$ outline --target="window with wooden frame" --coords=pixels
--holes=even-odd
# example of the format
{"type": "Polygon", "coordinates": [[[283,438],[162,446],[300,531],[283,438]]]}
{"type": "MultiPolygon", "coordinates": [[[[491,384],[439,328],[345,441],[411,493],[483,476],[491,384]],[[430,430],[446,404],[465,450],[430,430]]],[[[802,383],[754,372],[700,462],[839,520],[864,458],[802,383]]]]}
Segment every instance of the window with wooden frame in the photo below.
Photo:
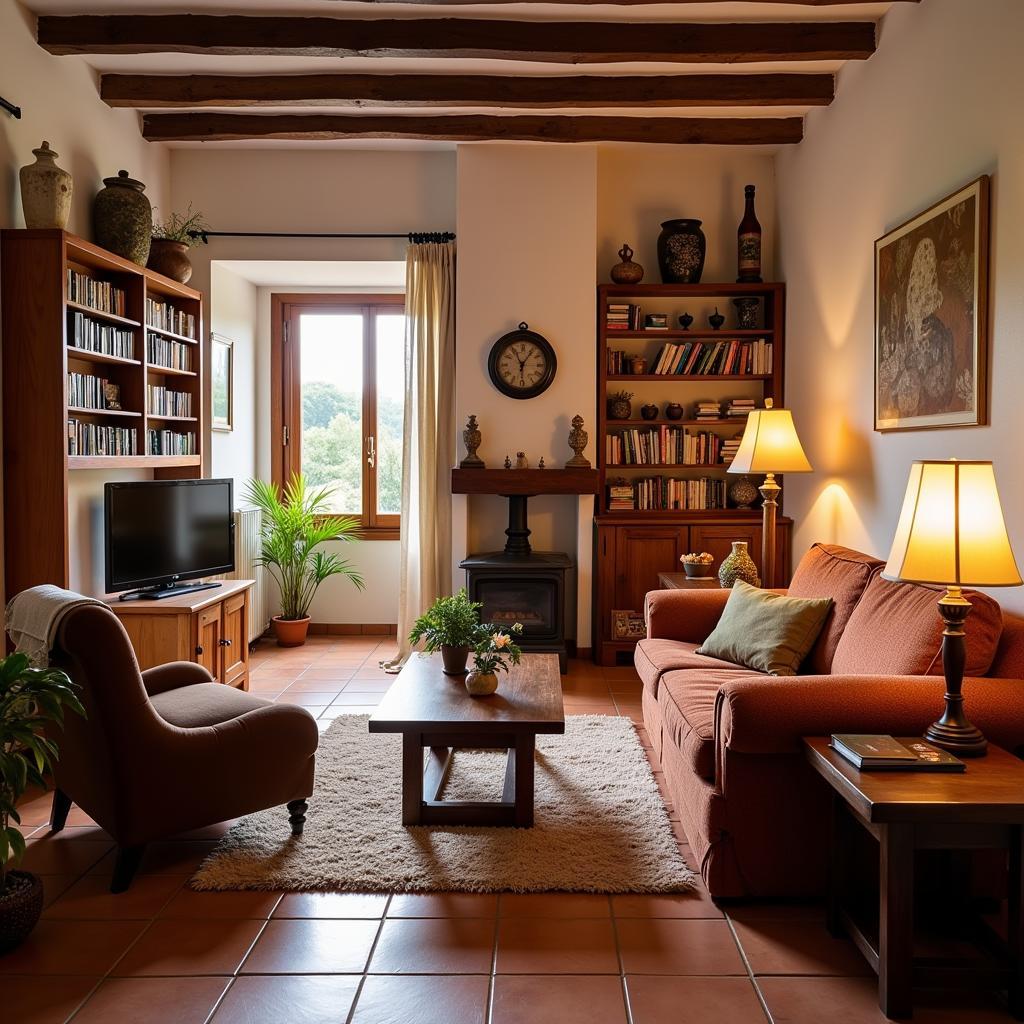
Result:
{"type": "Polygon", "coordinates": [[[273,480],[280,485],[300,470],[312,486],[333,486],[332,511],[360,519],[364,539],[395,539],[399,538],[405,390],[404,338],[405,334],[404,294],[273,294],[272,303],[273,480]]]}

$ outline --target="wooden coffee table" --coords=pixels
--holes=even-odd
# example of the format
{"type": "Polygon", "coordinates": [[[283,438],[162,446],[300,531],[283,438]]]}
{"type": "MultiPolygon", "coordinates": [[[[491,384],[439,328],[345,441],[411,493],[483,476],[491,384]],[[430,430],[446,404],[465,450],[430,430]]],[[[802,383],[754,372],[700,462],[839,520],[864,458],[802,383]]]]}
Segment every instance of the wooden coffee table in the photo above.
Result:
{"type": "Polygon", "coordinates": [[[558,656],[554,654],[528,654],[507,673],[500,673],[497,693],[487,697],[470,697],[465,688],[464,677],[444,675],[440,655],[413,654],[369,720],[370,733],[400,733],[403,738],[403,784],[402,821],[404,825],[471,825],[532,827],[534,820],[534,767],[535,741],[537,734],[563,734],[565,727],[558,656]],[[508,756],[502,800],[489,802],[438,799],[448,775],[454,750],[459,748],[505,748],[508,756]],[[430,748],[425,766],[423,748],[430,748]]]}

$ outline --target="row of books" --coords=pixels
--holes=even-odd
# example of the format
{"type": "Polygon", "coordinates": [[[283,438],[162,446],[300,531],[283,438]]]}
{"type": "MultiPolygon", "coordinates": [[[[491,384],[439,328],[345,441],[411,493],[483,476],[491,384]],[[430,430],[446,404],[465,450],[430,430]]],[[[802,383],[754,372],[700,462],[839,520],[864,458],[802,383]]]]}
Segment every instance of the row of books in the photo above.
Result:
{"type": "Polygon", "coordinates": [[[192,417],[192,397],[191,393],[172,390],[161,386],[147,385],[147,408],[153,415],[192,417]]]}
{"type": "Polygon", "coordinates": [[[606,325],[609,330],[626,330],[633,331],[640,330],[642,313],[639,305],[627,303],[609,303],[606,312],[606,325]]]}
{"type": "Polygon", "coordinates": [[[663,346],[654,362],[652,373],[659,375],[684,375],[765,374],[773,372],[772,343],[762,339],[751,341],[734,339],[717,342],[686,342],[678,344],[669,343],[663,346]]]}
{"type": "Polygon", "coordinates": [[[72,418],[68,420],[68,455],[137,455],[137,430],[130,428],[89,423],[72,418]]]}
{"type": "Polygon", "coordinates": [[[68,343],[70,347],[128,359],[134,358],[134,336],[132,331],[115,325],[98,322],[79,312],[73,312],[71,316],[68,343]]]}
{"type": "Polygon", "coordinates": [[[608,511],[711,510],[726,508],[726,484],[725,480],[702,477],[697,479],[681,479],[666,477],[652,477],[634,481],[631,485],[613,485],[608,488],[608,511]]]}
{"type": "Polygon", "coordinates": [[[147,334],[147,359],[150,364],[175,369],[191,371],[191,347],[187,344],[173,341],[151,334],[147,334]]]}
{"type": "Polygon", "coordinates": [[[146,325],[184,336],[196,340],[197,321],[195,316],[178,309],[170,303],[146,298],[146,325]]]}
{"type": "MultiPolygon", "coordinates": [[[[100,410],[111,408],[108,402],[108,396],[111,392],[111,386],[109,381],[92,375],[74,372],[68,372],[67,377],[67,404],[74,407],[96,409],[100,410]]],[[[113,385],[115,397],[117,386],[113,385]]]]}
{"type": "Polygon", "coordinates": [[[147,454],[156,455],[193,455],[197,453],[196,444],[196,436],[193,432],[181,433],[165,430],[151,430],[147,430],[147,454]]]}
{"type": "Polygon", "coordinates": [[[721,419],[721,405],[719,401],[705,400],[697,403],[695,407],[695,414],[694,418],[699,421],[716,420],[721,419]]]}
{"type": "Polygon", "coordinates": [[[735,458],[741,443],[742,438],[740,435],[723,441],[720,452],[721,460],[724,465],[729,465],[733,462],[735,458]]]}
{"type": "Polygon", "coordinates": [[[726,416],[738,418],[747,417],[756,407],[755,400],[751,398],[739,398],[730,400],[726,410],[726,416]]]}
{"type": "Polygon", "coordinates": [[[694,433],[684,429],[662,426],[645,430],[631,429],[609,434],[606,439],[606,458],[609,466],[627,465],[720,465],[723,439],[713,432],[701,431],[694,433]]]}
{"type": "Polygon", "coordinates": [[[106,281],[96,279],[68,267],[66,281],[67,300],[88,306],[101,312],[105,312],[124,317],[126,316],[126,292],[106,281]]]}

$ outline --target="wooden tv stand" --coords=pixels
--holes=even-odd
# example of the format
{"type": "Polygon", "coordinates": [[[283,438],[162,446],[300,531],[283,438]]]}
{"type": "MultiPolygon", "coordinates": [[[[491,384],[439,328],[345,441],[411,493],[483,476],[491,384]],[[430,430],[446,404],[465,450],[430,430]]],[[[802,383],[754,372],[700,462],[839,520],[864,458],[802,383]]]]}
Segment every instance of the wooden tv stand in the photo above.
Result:
{"type": "Polygon", "coordinates": [[[217,681],[244,690],[249,688],[248,626],[252,580],[224,580],[218,588],[157,600],[135,600],[122,602],[115,598],[108,603],[127,631],[142,670],[173,661],[193,661],[206,667],[217,681]]]}

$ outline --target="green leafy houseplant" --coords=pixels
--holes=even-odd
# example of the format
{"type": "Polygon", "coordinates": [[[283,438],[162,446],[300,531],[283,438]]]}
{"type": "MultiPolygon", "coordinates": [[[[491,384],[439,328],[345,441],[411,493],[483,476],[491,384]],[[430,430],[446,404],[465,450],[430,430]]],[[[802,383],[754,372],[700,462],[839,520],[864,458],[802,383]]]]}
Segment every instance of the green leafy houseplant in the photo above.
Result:
{"type": "Polygon", "coordinates": [[[516,665],[520,664],[522,651],[514,641],[513,634],[520,634],[523,629],[522,623],[516,623],[507,628],[492,623],[481,625],[478,629],[473,650],[473,670],[466,679],[466,687],[472,696],[489,695],[497,689],[497,671],[508,671],[509,664],[516,665]]]}
{"type": "Polygon", "coordinates": [[[47,789],[45,776],[59,756],[56,744],[43,733],[47,722],[62,726],[66,707],[83,716],[85,712],[75,692],[77,688],[63,671],[32,668],[25,654],[13,654],[0,661],[0,952],[15,945],[31,931],[42,909],[42,888],[35,876],[12,869],[25,852],[25,840],[17,826],[21,822],[16,805],[30,784],[47,789]]]}
{"type": "Polygon", "coordinates": [[[279,645],[296,646],[304,642],[309,620],[309,607],[320,585],[328,578],[338,575],[346,576],[359,590],[365,589],[363,577],[350,563],[338,554],[320,550],[320,546],[331,541],[352,542],[358,538],[360,523],[353,517],[332,515],[330,505],[332,487],[307,488],[303,474],[294,474],[281,493],[277,485],[258,480],[250,481],[246,496],[262,513],[261,545],[257,563],[267,568],[278,584],[281,597],[282,613],[273,619],[279,645]]]}
{"type": "Polygon", "coordinates": [[[442,652],[445,673],[460,674],[465,672],[469,651],[475,644],[480,626],[479,615],[480,603],[469,600],[466,590],[462,588],[457,594],[438,598],[425,613],[417,619],[409,636],[409,642],[415,646],[422,641],[427,652],[442,652]]]}
{"type": "Polygon", "coordinates": [[[203,213],[199,212],[193,213],[190,203],[185,214],[171,213],[165,221],[153,223],[152,234],[153,239],[179,242],[191,247],[198,245],[202,240],[202,233],[210,229],[203,213]]]}

